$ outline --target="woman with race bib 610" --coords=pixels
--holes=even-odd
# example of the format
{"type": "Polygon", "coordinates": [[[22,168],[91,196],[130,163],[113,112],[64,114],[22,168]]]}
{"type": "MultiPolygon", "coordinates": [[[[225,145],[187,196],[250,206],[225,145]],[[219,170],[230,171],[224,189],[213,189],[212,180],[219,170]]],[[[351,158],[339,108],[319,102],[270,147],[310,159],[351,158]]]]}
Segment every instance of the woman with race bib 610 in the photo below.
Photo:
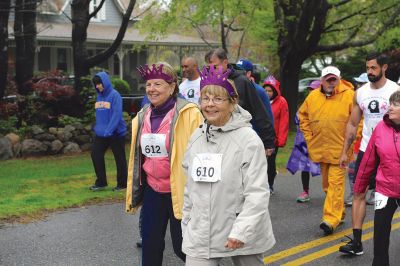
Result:
{"type": "Polygon", "coordinates": [[[142,266],[161,266],[165,244],[164,239],[168,222],[170,220],[170,229],[173,247],[176,255],[184,261],[186,256],[181,252],[182,234],[180,222],[182,215],[184,184],[186,180],[182,167],[182,161],[189,138],[194,131],[204,121],[196,104],[190,103],[177,97],[179,91],[176,72],[168,63],[153,64],[151,68],[147,65],[139,68],[139,73],[146,82],[146,94],[151,104],[144,107],[132,121],[132,138],[128,171],[126,206],[127,212],[134,212],[142,204],[142,266]]]}
{"type": "Polygon", "coordinates": [[[181,248],[186,255],[186,266],[218,265],[222,257],[231,257],[235,265],[263,265],[263,253],[272,247],[275,241],[272,229],[268,207],[270,193],[268,188],[267,165],[263,143],[251,126],[251,115],[237,104],[237,93],[232,82],[227,79],[230,71],[223,73],[222,69],[216,70],[212,68],[210,70],[204,69],[201,75],[201,86],[200,104],[202,112],[206,120],[195,132],[190,140],[183,164],[187,175],[182,222],[183,243],[181,248]]]}

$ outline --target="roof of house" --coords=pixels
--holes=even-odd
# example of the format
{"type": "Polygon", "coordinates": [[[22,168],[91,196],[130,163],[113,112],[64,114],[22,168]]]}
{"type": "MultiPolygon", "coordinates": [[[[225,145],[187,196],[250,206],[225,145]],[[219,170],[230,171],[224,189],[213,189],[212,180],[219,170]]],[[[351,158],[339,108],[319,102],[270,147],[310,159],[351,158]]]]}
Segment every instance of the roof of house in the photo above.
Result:
{"type": "MultiPolygon", "coordinates": [[[[169,34],[156,40],[146,40],[147,35],[139,33],[139,30],[128,27],[123,40],[123,44],[137,44],[160,45],[178,45],[201,46],[208,46],[203,40],[199,38],[174,34],[169,34]]],[[[70,42],[72,39],[72,23],[59,24],[57,23],[51,24],[37,22],[37,27],[38,31],[37,38],[39,40],[54,41],[61,41],[70,42]]],[[[119,31],[119,27],[113,26],[107,26],[95,23],[91,23],[88,28],[87,35],[87,41],[93,43],[112,43],[115,39],[119,31]]],[[[13,34],[13,29],[11,24],[9,24],[9,33],[11,37],[13,34]]],[[[218,42],[207,40],[211,45],[218,45],[218,42]]]]}
{"type": "MultiPolygon", "coordinates": [[[[63,13],[70,2],[70,0],[44,0],[46,1],[41,1],[40,6],[39,4],[38,9],[39,13],[46,14],[57,14],[59,15],[63,13]]],[[[118,10],[119,10],[123,15],[128,7],[130,0],[113,0],[118,10]]],[[[135,17],[138,12],[135,8],[132,13],[132,17],[135,17]]],[[[137,4],[135,4],[135,7],[137,7],[137,4]]]]}

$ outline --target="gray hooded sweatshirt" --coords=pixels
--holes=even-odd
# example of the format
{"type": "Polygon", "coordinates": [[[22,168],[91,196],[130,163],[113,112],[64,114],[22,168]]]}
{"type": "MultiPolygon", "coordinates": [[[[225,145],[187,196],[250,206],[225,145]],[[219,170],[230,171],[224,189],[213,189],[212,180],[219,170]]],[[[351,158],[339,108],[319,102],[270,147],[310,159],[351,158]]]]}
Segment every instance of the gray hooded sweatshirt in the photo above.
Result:
{"type": "Polygon", "coordinates": [[[182,225],[183,242],[182,249],[185,254],[197,258],[213,258],[257,254],[263,253],[272,247],[275,243],[268,207],[270,194],[268,189],[267,162],[263,143],[251,126],[251,114],[237,105],[230,119],[223,127],[216,127],[205,123],[193,133],[189,142],[183,163],[187,178],[185,190],[182,225]],[[220,164],[214,163],[212,171],[210,165],[199,167],[198,159],[202,154],[211,157],[216,154],[222,158],[214,161],[222,160],[220,164]],[[224,247],[228,238],[234,238],[244,242],[244,247],[235,250],[231,250],[224,247]],[[221,173],[220,180],[213,182],[194,181],[199,176],[211,176],[219,172],[221,173]]]}

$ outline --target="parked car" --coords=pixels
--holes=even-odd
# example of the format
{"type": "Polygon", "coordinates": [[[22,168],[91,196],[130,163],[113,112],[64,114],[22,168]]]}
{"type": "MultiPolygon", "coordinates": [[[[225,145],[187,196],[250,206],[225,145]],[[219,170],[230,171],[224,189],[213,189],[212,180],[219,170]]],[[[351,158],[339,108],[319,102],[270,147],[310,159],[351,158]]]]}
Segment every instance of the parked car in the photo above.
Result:
{"type": "Polygon", "coordinates": [[[317,77],[309,77],[311,78],[306,78],[299,80],[299,82],[298,91],[301,92],[305,91],[310,83],[315,80],[319,80],[321,78],[317,77]]]}

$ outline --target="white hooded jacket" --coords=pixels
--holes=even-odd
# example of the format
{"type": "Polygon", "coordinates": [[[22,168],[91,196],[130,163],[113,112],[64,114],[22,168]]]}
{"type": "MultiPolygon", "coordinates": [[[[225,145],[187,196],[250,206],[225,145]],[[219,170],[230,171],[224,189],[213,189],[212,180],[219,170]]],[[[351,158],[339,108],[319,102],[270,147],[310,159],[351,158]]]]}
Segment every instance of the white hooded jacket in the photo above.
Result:
{"type": "Polygon", "coordinates": [[[183,252],[191,257],[202,258],[212,258],[242,255],[260,254],[271,248],[275,242],[268,207],[270,194],[268,189],[267,162],[263,143],[252,128],[250,123],[251,115],[241,107],[237,106],[230,119],[223,127],[217,127],[204,123],[193,134],[188,145],[183,164],[187,178],[185,190],[182,225],[183,242],[182,247],[183,252]],[[205,153],[216,154],[222,154],[221,173],[221,180],[214,182],[196,182],[192,176],[193,159],[199,154],[205,153]],[[244,243],[243,247],[235,250],[231,250],[224,247],[228,237],[238,239],[244,243]]]}

